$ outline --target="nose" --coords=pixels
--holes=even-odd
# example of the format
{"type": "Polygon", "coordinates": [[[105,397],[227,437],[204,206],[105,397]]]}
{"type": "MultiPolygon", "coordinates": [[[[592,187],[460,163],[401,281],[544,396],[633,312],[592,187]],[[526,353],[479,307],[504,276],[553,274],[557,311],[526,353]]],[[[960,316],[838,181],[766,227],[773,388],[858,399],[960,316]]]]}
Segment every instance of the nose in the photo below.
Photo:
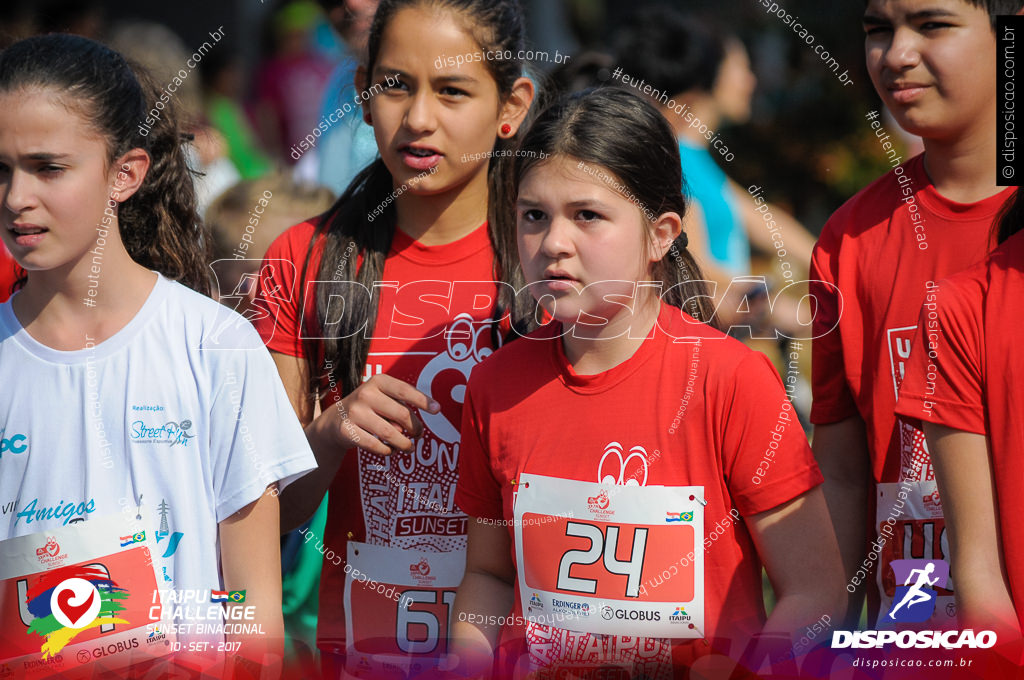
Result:
{"type": "Polygon", "coordinates": [[[908,27],[898,27],[893,30],[891,41],[884,48],[882,59],[882,65],[887,69],[894,72],[902,72],[917,65],[920,60],[920,56],[917,33],[908,27]]]}
{"type": "Polygon", "coordinates": [[[420,88],[410,99],[408,108],[405,117],[405,126],[412,132],[418,134],[424,134],[432,132],[436,127],[435,101],[431,91],[427,88],[420,88]]]}
{"type": "Polygon", "coordinates": [[[6,208],[16,215],[33,206],[35,202],[34,195],[31,188],[32,184],[31,176],[14,168],[7,177],[6,190],[3,201],[6,208]]]}
{"type": "Polygon", "coordinates": [[[556,215],[551,220],[542,240],[541,249],[542,254],[552,259],[557,259],[573,255],[574,249],[571,234],[573,226],[570,220],[556,215]]]}

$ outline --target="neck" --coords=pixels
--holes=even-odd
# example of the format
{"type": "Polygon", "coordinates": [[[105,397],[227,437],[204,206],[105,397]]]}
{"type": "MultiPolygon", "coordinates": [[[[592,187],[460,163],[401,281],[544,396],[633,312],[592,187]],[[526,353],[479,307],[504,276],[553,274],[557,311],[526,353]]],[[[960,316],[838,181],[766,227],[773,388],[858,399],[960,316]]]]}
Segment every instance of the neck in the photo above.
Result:
{"type": "Polygon", "coordinates": [[[598,326],[573,324],[562,337],[563,347],[567,358],[576,373],[582,375],[591,375],[607,371],[632,357],[653,329],[660,311],[660,300],[655,296],[650,296],[645,302],[637,306],[636,310],[625,309],[605,324],[598,326]]]}
{"type": "MultiPolygon", "coordinates": [[[[119,239],[107,238],[105,247],[96,246],[79,261],[45,271],[32,271],[24,288],[12,299],[12,309],[21,324],[31,336],[43,344],[56,349],[69,351],[86,347],[88,343],[99,343],[109,338],[126,325],[142,306],[156,282],[155,275],[131,259],[119,239]]],[[[116,226],[109,231],[116,233],[116,226]]]]}
{"type": "MultiPolygon", "coordinates": [[[[443,245],[457,241],[475,230],[487,219],[488,192],[487,171],[485,166],[460,187],[434,195],[418,195],[406,190],[396,199],[397,226],[401,231],[426,246],[443,245]]],[[[429,174],[424,179],[429,182],[429,174]]]]}
{"type": "Polygon", "coordinates": [[[954,139],[925,139],[925,170],[938,192],[949,199],[963,203],[973,203],[994,195],[1006,188],[997,185],[997,136],[995,122],[995,111],[987,118],[981,121],[972,129],[954,139]]]}

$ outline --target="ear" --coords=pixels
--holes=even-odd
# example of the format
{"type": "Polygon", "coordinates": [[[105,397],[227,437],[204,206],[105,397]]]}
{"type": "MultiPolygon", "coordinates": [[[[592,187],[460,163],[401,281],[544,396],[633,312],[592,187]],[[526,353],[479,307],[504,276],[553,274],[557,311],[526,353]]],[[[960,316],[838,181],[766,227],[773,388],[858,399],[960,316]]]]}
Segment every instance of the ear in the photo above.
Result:
{"type": "Polygon", "coordinates": [[[111,198],[120,204],[136,193],[141,185],[151,165],[151,160],[149,154],[141,148],[133,148],[112,163],[107,177],[111,188],[111,198]]]}
{"type": "Polygon", "coordinates": [[[514,83],[510,94],[500,109],[495,133],[497,137],[503,124],[511,125],[513,135],[517,132],[528,112],[535,96],[535,87],[532,81],[525,77],[520,77],[514,83]]]}
{"type": "MultiPolygon", "coordinates": [[[[369,86],[369,75],[364,65],[360,64],[357,68],[354,77],[353,83],[356,88],[358,93],[364,92],[369,86]]],[[[372,126],[373,124],[368,100],[362,100],[361,104],[363,119],[367,124],[372,126]]]]}
{"type": "Polygon", "coordinates": [[[682,223],[679,214],[674,212],[667,212],[660,215],[651,227],[651,241],[648,256],[651,263],[657,262],[663,259],[668,252],[675,240],[682,233],[682,223]]]}

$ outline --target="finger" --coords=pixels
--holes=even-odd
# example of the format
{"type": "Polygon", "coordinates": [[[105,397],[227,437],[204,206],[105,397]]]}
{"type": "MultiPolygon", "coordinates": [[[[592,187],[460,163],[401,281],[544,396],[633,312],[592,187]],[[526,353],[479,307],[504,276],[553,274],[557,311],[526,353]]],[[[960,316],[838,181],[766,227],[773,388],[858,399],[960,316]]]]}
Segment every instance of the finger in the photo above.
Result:
{"type": "Polygon", "coordinates": [[[413,451],[415,446],[414,442],[403,434],[398,425],[378,416],[377,416],[372,424],[363,427],[370,435],[380,441],[384,447],[390,447],[387,453],[392,453],[391,449],[407,452],[413,451]]]}
{"type": "MultiPolygon", "coordinates": [[[[419,437],[422,433],[423,429],[421,421],[416,417],[414,409],[384,393],[380,393],[363,403],[372,410],[373,414],[393,423],[408,434],[419,437]]],[[[367,424],[375,422],[371,418],[367,420],[367,424]]]]}
{"type": "Polygon", "coordinates": [[[380,374],[374,378],[381,378],[378,387],[380,391],[396,400],[416,408],[435,414],[440,412],[440,404],[427,395],[403,381],[384,374],[380,374]]]}

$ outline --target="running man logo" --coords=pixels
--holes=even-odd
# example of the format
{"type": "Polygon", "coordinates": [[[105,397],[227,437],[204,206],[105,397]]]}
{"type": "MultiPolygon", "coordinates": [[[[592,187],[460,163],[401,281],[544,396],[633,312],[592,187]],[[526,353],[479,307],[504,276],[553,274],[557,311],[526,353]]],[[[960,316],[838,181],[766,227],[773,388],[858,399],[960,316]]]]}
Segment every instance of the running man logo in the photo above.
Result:
{"type": "Polygon", "coordinates": [[[936,600],[935,587],[946,587],[949,575],[949,564],[944,560],[904,559],[906,560],[894,560],[891,564],[897,585],[893,599],[894,605],[886,616],[892,621],[904,623],[916,623],[928,620],[934,611],[936,600]]]}

